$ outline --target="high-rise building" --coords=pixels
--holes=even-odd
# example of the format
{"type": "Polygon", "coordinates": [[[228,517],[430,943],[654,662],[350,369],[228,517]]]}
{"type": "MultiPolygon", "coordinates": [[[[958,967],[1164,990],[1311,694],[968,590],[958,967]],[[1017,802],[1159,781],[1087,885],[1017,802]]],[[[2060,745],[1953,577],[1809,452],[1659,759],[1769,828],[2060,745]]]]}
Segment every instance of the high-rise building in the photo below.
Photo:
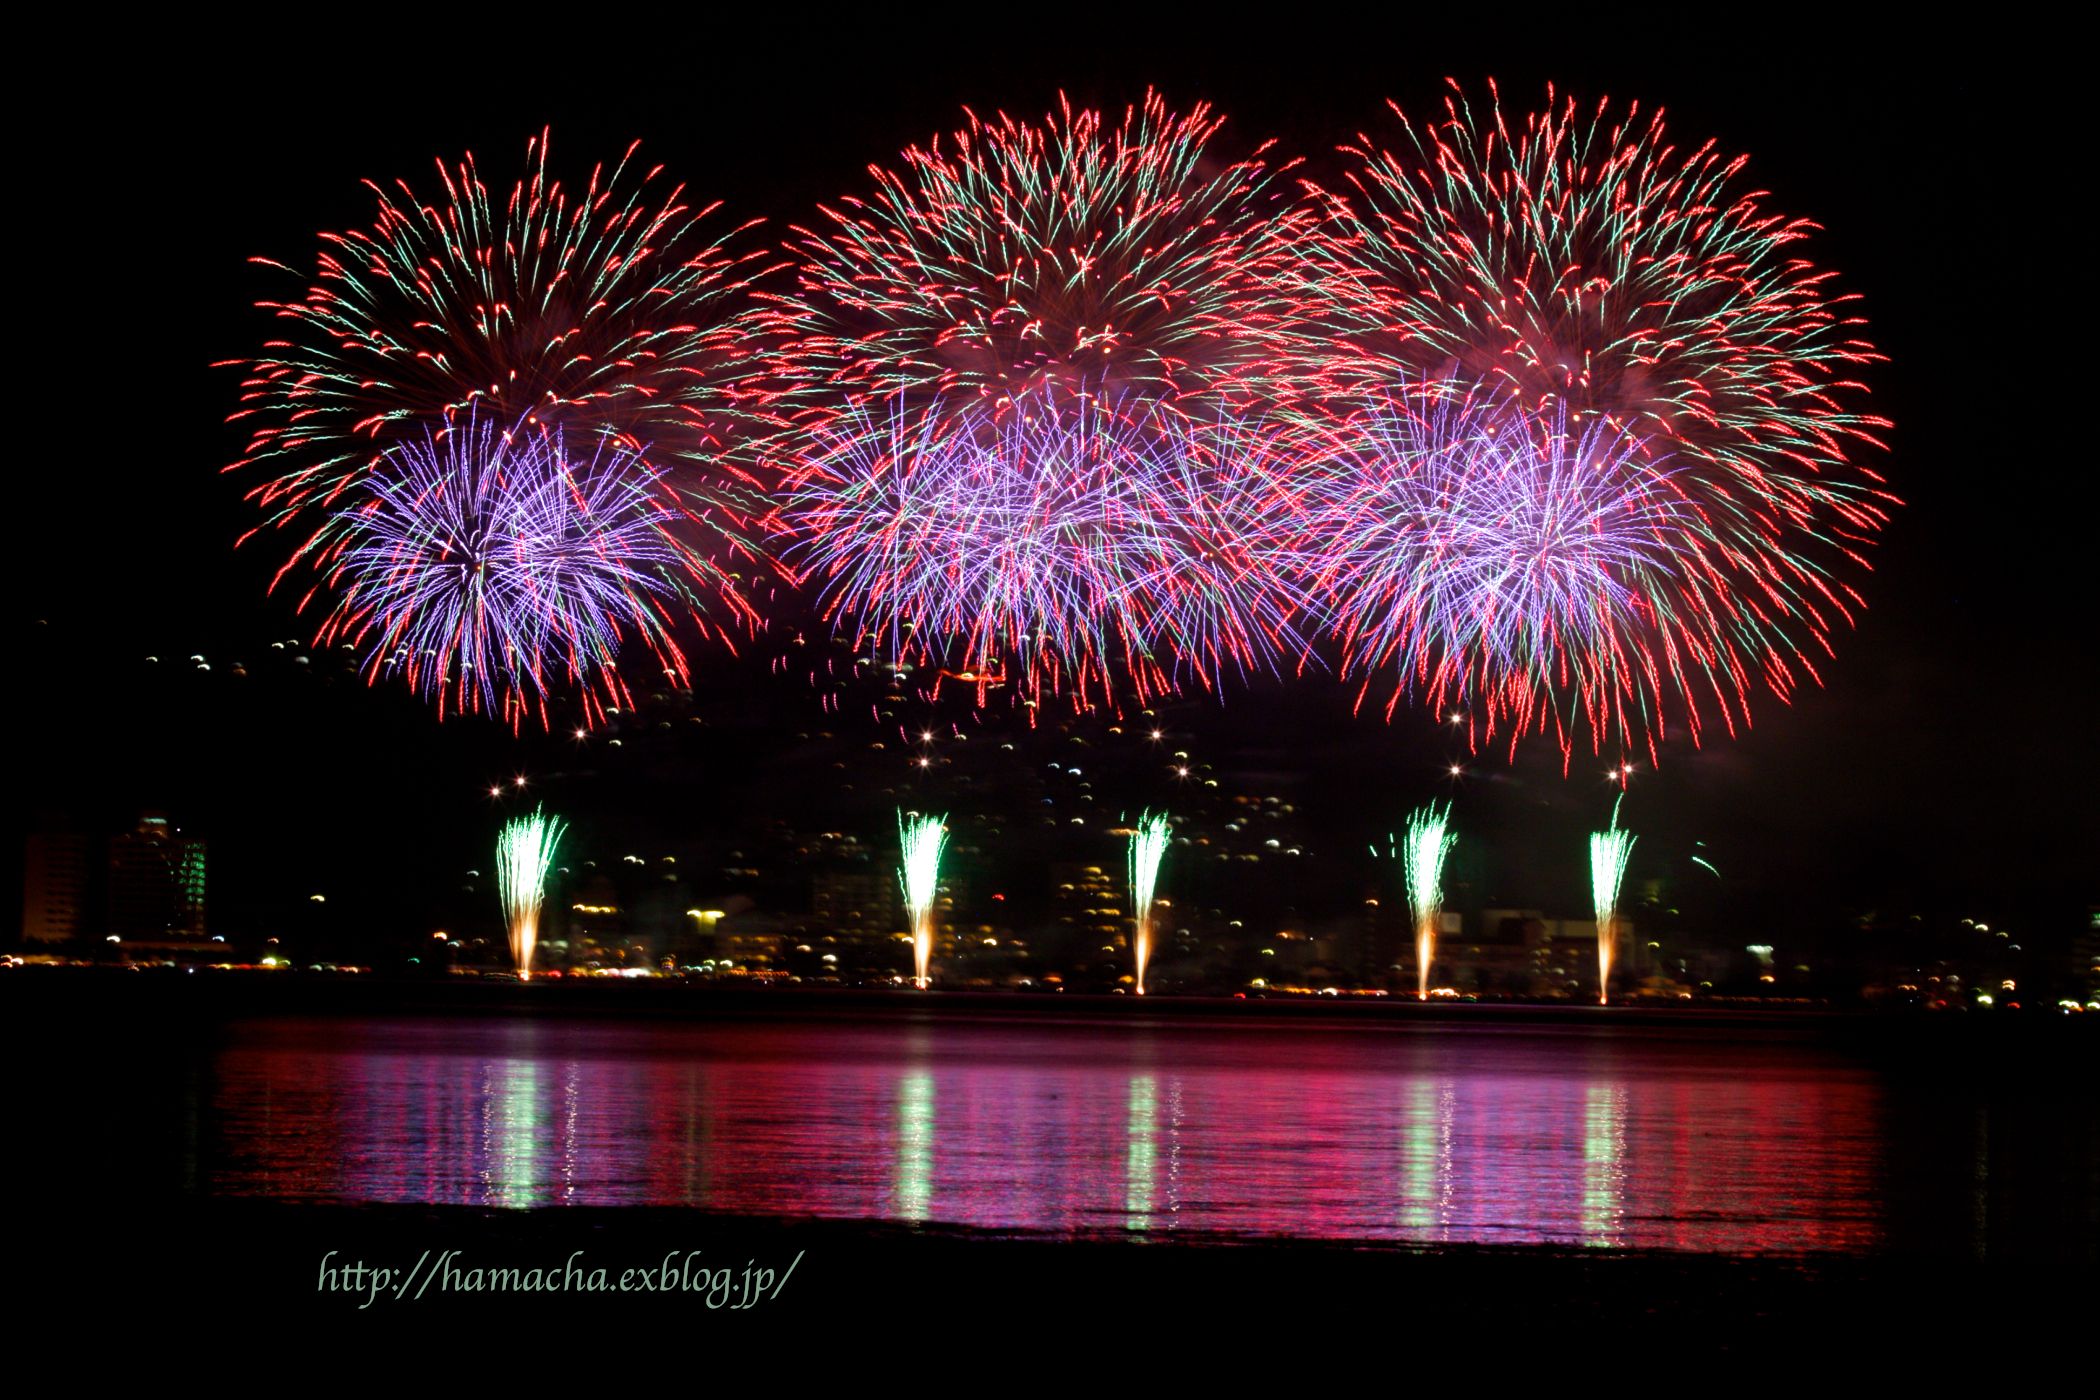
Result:
{"type": "Polygon", "coordinates": [[[807,923],[805,943],[822,964],[818,972],[882,977],[911,967],[909,923],[895,871],[862,862],[817,873],[811,880],[811,913],[807,923]]]}
{"type": "Polygon", "coordinates": [[[1070,935],[1106,949],[1126,945],[1128,933],[1121,883],[1118,876],[1102,865],[1058,861],[1052,865],[1053,907],[1057,921],[1070,935]]]}
{"type": "Polygon", "coordinates": [[[907,928],[908,924],[896,875],[891,870],[863,868],[821,872],[812,878],[812,924],[818,932],[850,940],[883,942],[907,928]]]}
{"type": "Polygon", "coordinates": [[[2100,906],[2093,906],[2088,911],[2086,925],[2072,940],[2069,970],[2070,980],[2076,995],[2089,1002],[2100,998],[2100,906]]]}
{"type": "Polygon", "coordinates": [[[1409,908],[1403,895],[1366,896],[1346,950],[1355,972],[1365,985],[1398,988],[1405,984],[1407,968],[1412,965],[1414,931],[1409,908]]]}
{"type": "Polygon", "coordinates": [[[89,840],[83,833],[64,831],[34,831],[26,838],[22,934],[27,943],[45,944],[70,941],[84,935],[89,883],[89,840]]]}
{"type": "Polygon", "coordinates": [[[133,830],[111,840],[107,868],[107,934],[125,941],[203,940],[206,936],[206,844],[202,839],[181,835],[164,814],[147,813],[133,830]]]}

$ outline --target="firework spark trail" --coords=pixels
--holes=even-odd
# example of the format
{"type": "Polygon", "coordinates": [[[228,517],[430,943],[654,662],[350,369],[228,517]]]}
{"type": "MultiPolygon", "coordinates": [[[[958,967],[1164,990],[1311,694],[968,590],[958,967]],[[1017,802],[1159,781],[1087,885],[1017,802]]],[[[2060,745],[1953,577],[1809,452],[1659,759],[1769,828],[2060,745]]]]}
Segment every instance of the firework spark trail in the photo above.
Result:
{"type": "Polygon", "coordinates": [[[899,884],[911,923],[915,964],[915,985],[922,991],[929,987],[933,937],[931,913],[938,891],[940,862],[948,840],[944,817],[921,816],[909,821],[901,810],[898,817],[900,848],[899,884]]]}
{"type": "Polygon", "coordinates": [[[1889,424],[1859,409],[1861,371],[1881,360],[1851,303],[1799,249],[1814,225],[1768,212],[1763,194],[1742,189],[1743,160],[1669,143],[1659,113],[1548,99],[1547,110],[1516,118],[1493,99],[1476,110],[1455,83],[1439,117],[1411,123],[1396,105],[1403,138],[1389,150],[1367,135],[1343,150],[1353,163],[1311,256],[1283,270],[1294,298],[1322,308],[1289,333],[1301,377],[1344,418],[1387,399],[1398,384],[1504,404],[1529,420],[1538,439],[1580,438],[1599,425],[1666,468],[1682,506],[1665,537],[1682,558],[1676,582],[1698,592],[1673,604],[1680,631],[1702,645],[1624,667],[1598,663],[1627,687],[1584,704],[1598,745],[1609,732],[1650,749],[1679,723],[1696,743],[1710,713],[1734,734],[1759,687],[1789,699],[1863,603],[1850,581],[1896,500],[1858,459],[1889,424]]]}
{"type": "Polygon", "coordinates": [[[1398,843],[1415,932],[1418,973],[1418,999],[1426,1002],[1443,898],[1441,876],[1446,857],[1458,838],[1446,830],[1452,804],[1446,803],[1440,811],[1433,802],[1415,810],[1409,817],[1405,838],[1398,843]]]}
{"type": "Polygon", "coordinates": [[[1257,328],[1290,322],[1294,308],[1280,269],[1310,235],[1315,212],[1264,146],[1237,162],[1213,154],[1223,119],[1204,104],[1178,114],[1151,92],[1116,123],[1064,101],[1042,124],[974,115],[950,138],[904,151],[899,169],[875,168],[873,194],[826,209],[823,228],[797,230],[798,285],[772,312],[798,411],[821,419],[903,397],[928,416],[1019,403],[1046,388],[1066,396],[1098,393],[1170,403],[1269,388],[1257,328]]]}
{"type": "Polygon", "coordinates": [[[514,966],[522,979],[530,980],[546,880],[553,867],[556,850],[566,829],[564,823],[536,808],[532,815],[516,818],[502,828],[497,842],[496,863],[499,897],[505,916],[514,966]]]}
{"type": "Polygon", "coordinates": [[[1145,812],[1130,838],[1128,858],[1135,928],[1134,950],[1136,995],[1145,995],[1145,977],[1151,949],[1150,919],[1160,870],[1171,836],[1171,828],[1165,816],[1145,812]]]}
{"type": "Polygon", "coordinates": [[[1589,843],[1592,903],[1597,926],[1600,1006],[1608,1003],[1608,983],[1614,959],[1618,900],[1626,869],[1636,837],[1618,827],[1618,815],[1623,796],[1615,802],[1609,830],[1590,834],[1589,843]]]}
{"type": "MultiPolygon", "coordinates": [[[[713,231],[713,208],[691,208],[681,186],[666,189],[630,148],[613,167],[595,166],[582,188],[566,188],[548,172],[545,132],[527,144],[527,173],[507,195],[492,194],[471,154],[454,166],[438,161],[439,199],[424,199],[402,180],[390,188],[367,180],[378,207],[371,227],[324,235],[313,281],[302,299],[259,303],[287,324],[249,367],[234,416],[251,435],[243,456],[229,467],[270,473],[248,493],[265,515],[261,529],[291,527],[313,512],[331,510],[397,447],[439,431],[475,409],[537,431],[619,435],[674,474],[678,515],[702,537],[707,557],[750,557],[750,519],[760,512],[757,480],[732,450],[743,429],[769,419],[754,374],[761,363],[757,305],[743,295],[762,271],[763,250],[742,248],[749,225],[713,231]]],[[[746,623],[750,610],[728,569],[711,566],[696,581],[746,623]]]]}
{"type": "Polygon", "coordinates": [[[506,430],[470,411],[452,431],[401,444],[344,496],[305,548],[336,602],[318,630],[318,644],[344,643],[359,649],[368,681],[398,674],[445,712],[494,713],[515,725],[529,711],[550,728],[549,693],[558,683],[575,687],[589,717],[630,701],[614,662],[624,639],[638,638],[667,674],[685,675],[686,660],[667,629],[666,603],[680,597],[693,562],[663,525],[669,509],[656,488],[659,474],[627,449],[601,437],[585,457],[571,456],[564,434],[506,430]]]}
{"type": "Polygon", "coordinates": [[[1261,430],[1228,417],[1207,428],[1141,405],[1120,412],[1099,400],[1060,399],[1052,394],[1022,413],[976,411],[951,424],[892,403],[882,418],[858,411],[841,428],[817,430],[809,456],[792,477],[777,523],[788,539],[782,554],[813,577],[833,623],[887,644],[894,656],[983,677],[1017,673],[1030,705],[1055,692],[1080,709],[1113,701],[1119,681],[1143,699],[1191,682],[1211,689],[1231,675],[1301,664],[1306,648],[1298,626],[1311,609],[1301,589],[1277,565],[1295,514],[1267,472],[1261,430]]]}
{"type": "Polygon", "coordinates": [[[1312,640],[1327,612],[1293,563],[1307,512],[1301,474],[1285,432],[1259,419],[1223,411],[1210,420],[1162,414],[1137,419],[1140,449],[1122,458],[1140,508],[1127,513],[1113,539],[1113,574],[1141,617],[1145,651],[1165,659],[1176,688],[1192,682],[1214,691],[1230,679],[1317,669],[1312,640]]]}

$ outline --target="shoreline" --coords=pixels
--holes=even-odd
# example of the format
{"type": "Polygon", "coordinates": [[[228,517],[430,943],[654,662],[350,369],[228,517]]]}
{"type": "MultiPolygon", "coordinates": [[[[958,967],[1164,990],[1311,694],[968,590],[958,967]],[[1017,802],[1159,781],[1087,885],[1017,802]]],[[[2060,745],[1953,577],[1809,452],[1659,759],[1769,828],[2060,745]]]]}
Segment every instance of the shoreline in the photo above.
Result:
{"type": "Polygon", "coordinates": [[[1793,1045],[1834,1053],[1871,1067],[2004,1087],[2012,1071],[2031,1093],[2064,1091],[2100,1046],[2100,1015],[2037,1010],[1958,1013],[1873,1009],[1430,1002],[1406,1000],[1250,999],[792,987],[732,988],[608,981],[520,984],[264,974],[219,976],[18,968],[0,977],[0,1041],[13,1041],[18,1061],[66,1043],[91,1060],[122,1059],[122,1046],[155,1038],[212,1042],[240,1024],[304,1019],[318,1025],[400,1019],[469,1025],[525,1024],[705,1030],[746,1025],[1043,1030],[1059,1034],[1425,1037],[1468,1036],[1574,1038],[1684,1046],[1793,1045]]]}
{"type": "Polygon", "coordinates": [[[457,1013],[467,1015],[578,1017],[621,1014],[638,1020],[855,1019],[1100,1020],[1130,1023],[1191,1021],[1209,1024],[1310,1022],[1393,1027],[1555,1025],[1582,1027],[1822,1027],[1987,1025],[2074,1025],[2088,1019],[2042,1008],[1975,1013],[1807,1004],[1624,1003],[1605,1006],[1573,1001],[1418,1001],[1411,997],[1255,997],[1160,994],[1144,997],[1108,994],[790,986],[724,987],[640,980],[580,979],[524,983],[474,979],[421,980],[301,973],[208,973],[110,968],[15,968],[0,976],[0,1003],[17,1010],[86,1000],[108,1007],[178,1009],[225,1016],[300,1014],[371,1015],[457,1013]]]}
{"type": "MultiPolygon", "coordinates": [[[[2042,1285],[2058,1272],[2028,1262],[1910,1254],[1715,1254],[1534,1244],[1423,1244],[1284,1238],[1115,1238],[1101,1234],[1017,1236],[954,1226],[803,1217],[736,1216],[680,1207],[541,1206],[521,1209],[376,1203],[302,1204],[254,1199],[183,1197],[131,1212],[100,1242],[52,1231],[21,1259],[52,1283],[99,1278],[115,1310],[135,1308],[109,1271],[113,1251],[181,1266],[188,1284],[224,1296],[271,1296],[275,1324],[421,1330],[495,1319],[617,1327],[680,1322],[725,1342],[822,1336],[877,1342],[890,1334],[899,1300],[921,1299],[929,1334],[1056,1346],[1041,1330],[1045,1317],[1082,1318],[1136,1299],[1161,1332],[1186,1327],[1192,1344],[1233,1318],[1276,1343],[1374,1341],[1398,1322],[1434,1334],[1441,1349],[1506,1347],[1514,1328],[1543,1346],[1577,1346],[1603,1338],[1633,1354],[1809,1357],[1840,1338],[1857,1345],[1879,1328],[1922,1339],[1935,1327],[2034,1326],[2046,1311],[2070,1306],[2042,1285]],[[745,1304],[767,1269],[780,1287],[745,1304]],[[386,1287],[346,1269],[388,1269],[386,1287]]],[[[2068,1274],[2093,1262],[2055,1261],[2068,1274]]]]}

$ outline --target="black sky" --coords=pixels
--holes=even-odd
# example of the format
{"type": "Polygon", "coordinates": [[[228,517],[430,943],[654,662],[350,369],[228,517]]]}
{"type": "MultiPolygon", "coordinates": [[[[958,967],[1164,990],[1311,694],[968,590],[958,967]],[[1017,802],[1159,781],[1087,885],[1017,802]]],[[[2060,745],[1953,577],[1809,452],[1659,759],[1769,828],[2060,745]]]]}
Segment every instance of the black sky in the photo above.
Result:
{"type": "MultiPolygon", "coordinates": [[[[1739,10],[1707,29],[1562,7],[1548,25],[1497,10],[1468,26],[1295,8],[1134,21],[1103,11],[904,12],[854,25],[811,15],[736,27],[619,13],[560,31],[387,21],[360,11],[309,33],[249,27],[57,42],[43,77],[15,91],[17,375],[18,692],[28,699],[17,809],[175,800],[209,808],[214,838],[259,866],[298,858],[281,832],[342,821],[373,832],[434,773],[460,783],[510,764],[507,734],[433,722],[401,699],[356,689],[272,692],[269,712],[182,735],[142,656],[247,655],[312,629],[263,593],[271,559],[230,548],[248,521],[238,482],[216,474],[241,443],[224,423],[238,376],[211,363],[251,354],[270,326],[250,304],[297,288],[247,258],[310,264],[316,232],[366,220],[362,177],[427,179],[433,158],[471,149],[504,182],[527,136],[551,124],[557,167],[585,164],[634,140],[698,192],[783,227],[862,181],[864,167],[955,123],[962,105],[1037,114],[1058,96],[1119,105],[1158,85],[1173,102],[1214,101],[1240,143],[1272,136],[1319,168],[1336,143],[1382,122],[1386,97],[1417,109],[1438,100],[1446,74],[1526,100],[1545,86],[1665,106],[1675,134],[1744,152],[1774,206],[1825,225],[1811,252],[1858,294],[1888,363],[1873,376],[1875,407],[1898,423],[1883,466],[1904,501],[1863,589],[1871,606],[1816,690],[1760,708],[1752,734],[1669,756],[1638,788],[1650,823],[1719,833],[1766,885],[1862,907],[1897,898],[2066,920],[2100,897],[2093,717],[2096,680],[2083,336],[2091,277],[2067,82],[2054,78],[2067,39],[2038,31],[1846,35],[1823,20],[1739,10]],[[144,777],[171,743],[191,750],[166,780],[144,777]]],[[[1331,692],[1233,697],[1216,741],[1292,746],[1329,804],[1375,828],[1425,784],[1443,751],[1426,721],[1350,721],[1331,692]]],[[[1540,747],[1482,780],[1586,820],[1603,794],[1588,764],[1566,780],[1540,747]]]]}

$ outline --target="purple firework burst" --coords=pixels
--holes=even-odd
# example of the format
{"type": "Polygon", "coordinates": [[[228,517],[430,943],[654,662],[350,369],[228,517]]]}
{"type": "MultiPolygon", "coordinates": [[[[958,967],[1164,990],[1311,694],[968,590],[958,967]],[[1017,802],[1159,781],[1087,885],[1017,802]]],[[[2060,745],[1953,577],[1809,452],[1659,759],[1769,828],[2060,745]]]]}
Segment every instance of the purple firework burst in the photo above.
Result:
{"type": "Polygon", "coordinates": [[[1438,709],[1463,703],[1491,739],[1505,726],[1511,737],[1551,729],[1567,755],[1576,718],[1629,744],[1653,730],[1664,701],[1710,685],[1733,692],[1749,639],[1731,635],[1751,623],[1703,555],[1705,532],[1668,459],[1655,459],[1644,443],[1599,420],[1574,429],[1564,415],[1543,425],[1498,404],[1417,399],[1388,403],[1350,424],[1315,493],[1301,558],[1319,596],[1331,599],[1346,674],[1398,673],[1397,690],[1425,695],[1438,709]]]}
{"type": "Polygon", "coordinates": [[[675,579],[695,562],[666,530],[675,515],[659,489],[661,477],[638,453],[610,438],[598,437],[588,456],[572,455],[562,435],[521,424],[509,430],[472,415],[464,423],[396,446],[318,533],[311,548],[336,605],[319,630],[321,644],[346,643],[359,649],[368,681],[398,674],[445,712],[494,713],[515,726],[527,712],[550,724],[548,705],[559,689],[574,688],[589,719],[630,700],[614,662],[625,641],[638,638],[668,672],[684,676],[685,660],[669,633],[664,603],[683,593],[675,579]]]}
{"type": "Polygon", "coordinates": [[[1188,680],[1212,687],[1229,671],[1275,670],[1279,657],[1305,654],[1293,622],[1305,609],[1301,594],[1272,565],[1291,519],[1272,501],[1263,431],[1226,418],[1200,427],[1173,413],[1044,395],[1023,413],[976,406],[953,417],[910,411],[896,398],[880,416],[858,409],[837,428],[820,431],[790,484],[781,518],[790,558],[818,579],[827,616],[909,658],[990,686],[1016,670],[1027,703],[1056,692],[1080,708],[1112,699],[1120,681],[1142,699],[1188,680]]]}

